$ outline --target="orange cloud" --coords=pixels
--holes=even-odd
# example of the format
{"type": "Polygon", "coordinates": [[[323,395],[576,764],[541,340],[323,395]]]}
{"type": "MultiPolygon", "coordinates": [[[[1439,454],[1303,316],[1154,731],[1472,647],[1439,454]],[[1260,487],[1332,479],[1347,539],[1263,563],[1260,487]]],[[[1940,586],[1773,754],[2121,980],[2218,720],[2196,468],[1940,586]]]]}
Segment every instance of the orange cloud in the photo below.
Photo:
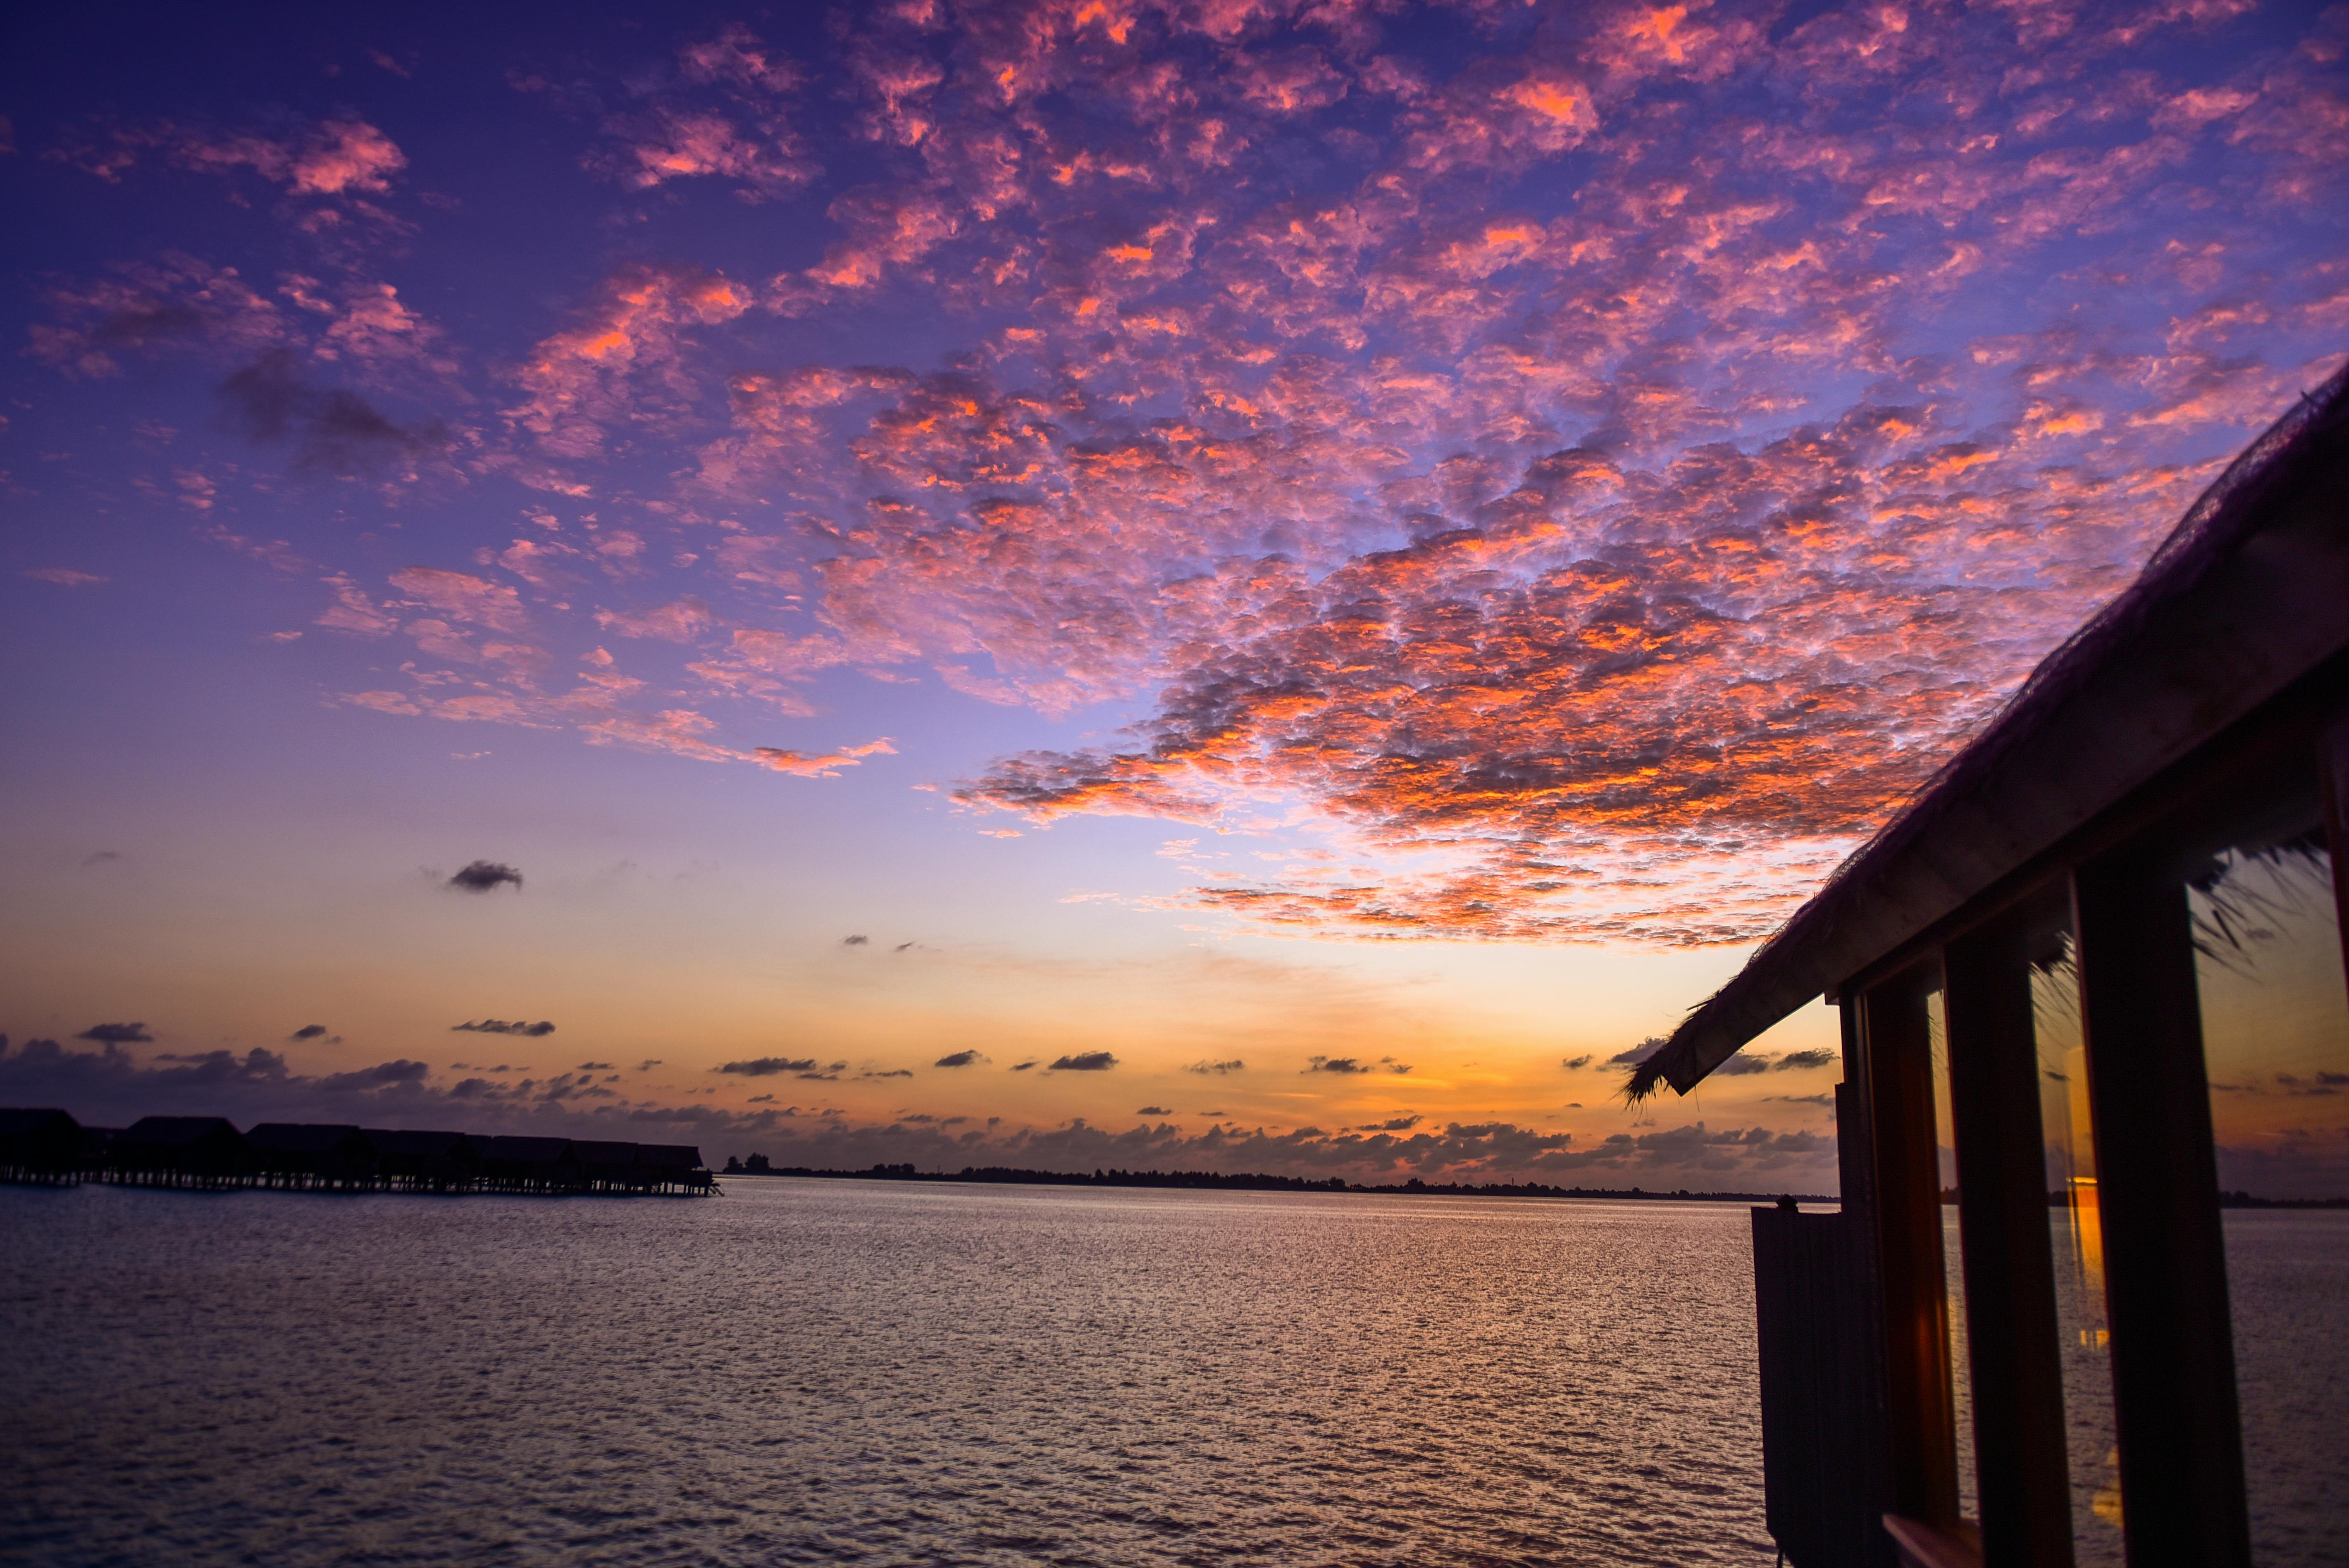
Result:
{"type": "MultiPolygon", "coordinates": [[[[1943,8],[1868,4],[1794,15],[1704,0],[1473,10],[1439,59],[1384,10],[1252,0],[994,0],[845,12],[823,57],[798,61],[737,26],[543,101],[593,104],[583,153],[654,255],[693,255],[700,230],[659,227],[688,181],[770,202],[733,253],[789,234],[754,264],[626,263],[503,371],[482,371],[397,287],[356,264],[287,266],[269,287],[177,254],[57,288],[31,352],[72,377],[105,377],[178,346],[218,356],[280,349],[421,385],[506,376],[507,422],[468,435],[462,482],[527,486],[532,538],[485,531],[450,568],[410,568],[379,598],[337,571],[322,625],[417,645],[404,692],[356,696],[395,712],[584,727],[591,739],[828,778],[861,753],[751,744],[849,678],[911,682],[1097,726],[1089,743],[969,764],[962,801],[1040,820],[1109,812],[1296,832],[1316,853],[1200,881],[1182,905],[1278,930],[1709,943],[1749,940],[1896,804],[2063,632],[2119,585],[2226,452],[2333,363],[2349,296],[2331,215],[2349,203],[2340,19],[2282,19],[2255,48],[2229,0],[2111,18],[2065,4],[1943,8]],[[546,672],[595,645],[568,689],[546,672]]],[[[396,183],[401,151],[357,119],[261,139],[123,133],[69,152],[104,179],[151,163],[257,173],[323,211],[396,183]]],[[[185,503],[233,508],[234,481],[207,464],[185,503]]]]}

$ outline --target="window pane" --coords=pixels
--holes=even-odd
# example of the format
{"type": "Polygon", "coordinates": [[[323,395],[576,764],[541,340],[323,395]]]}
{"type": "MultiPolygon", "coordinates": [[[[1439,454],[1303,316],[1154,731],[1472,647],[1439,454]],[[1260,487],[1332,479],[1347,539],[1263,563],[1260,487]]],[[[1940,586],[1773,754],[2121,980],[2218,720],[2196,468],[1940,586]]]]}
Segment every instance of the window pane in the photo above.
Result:
{"type": "Polygon", "coordinates": [[[2041,1120],[2045,1148],[2058,1336],[2061,1348],[2075,1561],[2080,1568],[2116,1567],[2124,1562],[2121,1501],[2094,1144],[2074,944],[2069,931],[2058,931],[2034,954],[2032,975],[2035,1042],[2041,1090],[2041,1120]]]}
{"type": "Polygon", "coordinates": [[[1951,1097],[1944,993],[1937,988],[1928,996],[1928,1014],[1943,1245],[1943,1264],[1951,1356],[1951,1390],[1961,1518],[1971,1520],[1979,1516],[1971,1387],[1955,1148],[1951,1097]]]}
{"type": "Polygon", "coordinates": [[[2197,973],[2224,1222],[2254,1561],[2263,1568],[2343,1562],[2340,1532],[2349,1504],[2349,1210],[2298,1206],[2349,1195],[2349,990],[2344,985],[2332,864],[2312,811],[2215,854],[2188,877],[2198,952],[2197,973]]]}

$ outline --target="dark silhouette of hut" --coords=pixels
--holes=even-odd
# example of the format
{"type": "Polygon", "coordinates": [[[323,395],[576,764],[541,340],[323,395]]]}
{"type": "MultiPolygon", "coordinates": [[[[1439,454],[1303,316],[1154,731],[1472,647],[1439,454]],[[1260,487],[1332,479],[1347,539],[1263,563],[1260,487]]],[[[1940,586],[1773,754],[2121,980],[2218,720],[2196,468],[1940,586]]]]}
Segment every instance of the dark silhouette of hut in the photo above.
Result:
{"type": "Polygon", "coordinates": [[[481,1161],[471,1137],[460,1132],[418,1130],[366,1130],[361,1134],[372,1150],[379,1181],[387,1190],[402,1191],[446,1192],[468,1190],[481,1172],[481,1161]]]}
{"type": "Polygon", "coordinates": [[[581,1179],[586,1191],[603,1192],[632,1192],[644,1188],[637,1161],[638,1146],[631,1141],[573,1140],[572,1149],[581,1170],[581,1179]]]}
{"type": "Polygon", "coordinates": [[[254,1126],[244,1136],[254,1152],[262,1185],[289,1189],[356,1190],[376,1185],[377,1152],[367,1135],[353,1125],[264,1123],[254,1126]]]}
{"type": "Polygon", "coordinates": [[[705,1167],[697,1146],[637,1145],[636,1159],[647,1190],[664,1191],[709,1191],[714,1188],[714,1176],[705,1167]]]}
{"type": "MultiPolygon", "coordinates": [[[[2349,912],[2349,370],[2257,440],[2196,505],[2133,585],[2041,665],[2008,707],[1637,1070],[1626,1088],[1635,1102],[1667,1084],[1683,1095],[1752,1039],[1821,995],[1840,1010],[1845,1079],[1836,1093],[1842,1212],[1754,1211],[1767,1525],[1795,1568],[1902,1563],[2061,1568],[2122,1546],[2134,1567],[2249,1568],[2252,1516],[2242,1441],[2241,1402],[2272,1392],[2239,1379],[2214,1119],[2246,1085],[2212,1078],[2205,1039],[2219,1027],[2273,1108],[2312,1081],[2280,1052],[2283,1018],[2344,1018],[2344,972],[2312,957],[2260,988],[2228,977],[2289,911],[2271,889],[2289,872],[2323,886],[2300,907],[2301,953],[2324,954],[2327,905],[2349,912]],[[1975,1518],[1962,1518],[1957,1397],[1970,1395],[1975,1518]],[[1945,1214],[1955,1220],[1964,1292],[1945,1276],[1945,1214]],[[1952,1319],[1962,1313],[1967,1371],[1953,1352],[1952,1319]]],[[[2337,1386],[2293,1429],[2321,1453],[2349,1420],[2337,1386]]],[[[2292,1523],[2323,1553],[2343,1539],[2334,1513],[2292,1523]]]]}
{"type": "Polygon", "coordinates": [[[0,1181],[40,1185],[70,1185],[83,1167],[88,1142],[82,1129],[67,1112],[54,1109],[0,1109],[0,1181]]]}
{"type": "Polygon", "coordinates": [[[581,1191],[586,1184],[585,1171],[571,1140],[549,1137],[468,1135],[481,1165],[480,1182],[496,1191],[532,1193],[581,1191]]]}
{"type": "Polygon", "coordinates": [[[194,1116],[152,1116],[140,1119],[109,1140],[104,1158],[114,1180],[130,1184],[206,1189],[241,1184],[256,1167],[253,1151],[238,1130],[224,1118],[194,1116]]]}

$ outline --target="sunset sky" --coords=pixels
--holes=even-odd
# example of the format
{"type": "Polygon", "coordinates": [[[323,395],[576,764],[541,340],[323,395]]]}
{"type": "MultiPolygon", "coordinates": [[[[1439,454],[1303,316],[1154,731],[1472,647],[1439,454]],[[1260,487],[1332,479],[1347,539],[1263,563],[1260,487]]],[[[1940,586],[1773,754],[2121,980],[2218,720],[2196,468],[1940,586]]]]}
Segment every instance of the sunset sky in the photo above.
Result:
{"type": "Polygon", "coordinates": [[[1158,1167],[1831,1191],[1834,1015],[1806,1008],[1692,1098],[1627,1109],[1615,1059],[1701,1000],[2142,560],[2234,451],[2336,366],[2349,335],[2349,5],[2183,0],[2145,5],[905,3],[866,6],[351,8],[65,9],[18,19],[4,60],[7,245],[0,608],[5,701],[0,1103],[58,1103],[98,1123],[162,1110],[676,1140],[792,1163],[1158,1167]]]}

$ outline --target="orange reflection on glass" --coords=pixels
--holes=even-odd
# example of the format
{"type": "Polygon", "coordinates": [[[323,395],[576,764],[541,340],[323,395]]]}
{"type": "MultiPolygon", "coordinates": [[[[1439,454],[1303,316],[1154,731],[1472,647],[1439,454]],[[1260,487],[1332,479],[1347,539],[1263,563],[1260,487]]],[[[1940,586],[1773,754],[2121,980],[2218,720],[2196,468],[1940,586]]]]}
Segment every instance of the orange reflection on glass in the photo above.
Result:
{"type": "Polygon", "coordinates": [[[2033,958],[2032,980],[2060,1350],[2062,1357],[2075,1561],[2082,1568],[2123,1563],[2122,1507],[2114,1414],[2095,1146],[2073,943],[2068,932],[2054,931],[2033,958]]]}

